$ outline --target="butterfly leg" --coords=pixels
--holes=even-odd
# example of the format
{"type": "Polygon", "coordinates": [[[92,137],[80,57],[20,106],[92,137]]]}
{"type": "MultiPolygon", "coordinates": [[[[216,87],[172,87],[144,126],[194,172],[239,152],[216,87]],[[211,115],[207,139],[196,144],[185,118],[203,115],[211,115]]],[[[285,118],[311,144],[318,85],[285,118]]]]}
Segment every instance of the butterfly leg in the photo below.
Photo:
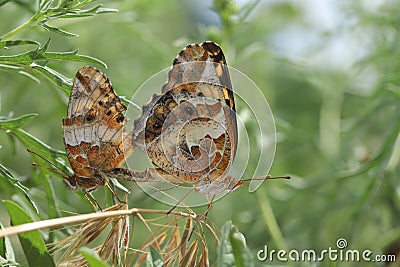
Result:
{"type": "Polygon", "coordinates": [[[170,214],[181,202],[182,204],[182,202],[187,195],[189,195],[190,191],[191,193],[193,189],[191,189],[187,191],[177,202],[168,212],[167,214],[170,214]]]}
{"type": "Polygon", "coordinates": [[[185,183],[181,180],[166,172],[160,168],[148,168],[144,171],[138,171],[125,168],[115,168],[104,172],[104,175],[109,178],[114,178],[122,180],[138,182],[166,182],[171,183],[177,185],[185,183]]]}
{"type": "Polygon", "coordinates": [[[89,202],[93,208],[96,213],[98,210],[102,211],[102,209],[100,205],[97,201],[91,194],[89,191],[84,191],[84,196],[89,202]]]}
{"type": "Polygon", "coordinates": [[[115,191],[110,184],[109,181],[106,181],[106,184],[105,184],[110,191],[116,198],[120,203],[127,204],[127,202],[123,200],[121,200],[115,191]]]}

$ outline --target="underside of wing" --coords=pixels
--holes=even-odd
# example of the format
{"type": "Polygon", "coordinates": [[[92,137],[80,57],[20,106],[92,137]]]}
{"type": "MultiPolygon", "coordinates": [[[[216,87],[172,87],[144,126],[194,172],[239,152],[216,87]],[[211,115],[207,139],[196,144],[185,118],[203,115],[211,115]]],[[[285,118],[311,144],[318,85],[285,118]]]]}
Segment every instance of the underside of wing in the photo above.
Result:
{"type": "MultiPolygon", "coordinates": [[[[168,91],[182,84],[194,82],[206,82],[221,85],[232,91],[232,86],[226,61],[222,50],[218,45],[213,42],[205,42],[201,44],[191,44],[181,51],[175,59],[174,59],[172,68],[169,73],[167,83],[162,87],[162,92],[168,91]]],[[[229,96],[233,102],[227,104],[234,110],[233,94],[231,91],[229,96]]]]}
{"type": "Polygon", "coordinates": [[[236,152],[237,140],[238,136],[237,129],[236,113],[234,95],[227,63],[223,52],[219,45],[210,41],[208,41],[201,44],[191,44],[181,51],[175,59],[174,59],[172,68],[169,73],[167,83],[163,86],[162,91],[164,93],[168,91],[173,90],[183,84],[202,82],[214,84],[221,86],[221,91],[214,93],[219,95],[215,98],[225,102],[228,107],[233,111],[228,118],[233,148],[234,152],[236,152]]]}
{"type": "Polygon", "coordinates": [[[72,167],[77,174],[81,171],[83,176],[88,177],[92,175],[94,171],[110,169],[120,166],[126,157],[131,153],[132,149],[130,133],[125,133],[125,126],[126,120],[124,114],[126,108],[115,93],[111,84],[107,77],[100,71],[92,67],[87,66],[82,68],[77,73],[73,85],[69,101],[67,117],[63,119],[63,136],[68,158],[72,167]]]}
{"type": "Polygon", "coordinates": [[[233,154],[232,143],[229,132],[229,117],[233,111],[219,99],[222,94],[220,86],[202,82],[182,85],[161,95],[154,95],[150,102],[143,107],[141,117],[135,120],[135,129],[142,128],[141,132],[135,132],[134,139],[135,146],[145,152],[157,167],[189,183],[194,183],[207,178],[211,180],[223,176],[229,168],[233,154]]]}

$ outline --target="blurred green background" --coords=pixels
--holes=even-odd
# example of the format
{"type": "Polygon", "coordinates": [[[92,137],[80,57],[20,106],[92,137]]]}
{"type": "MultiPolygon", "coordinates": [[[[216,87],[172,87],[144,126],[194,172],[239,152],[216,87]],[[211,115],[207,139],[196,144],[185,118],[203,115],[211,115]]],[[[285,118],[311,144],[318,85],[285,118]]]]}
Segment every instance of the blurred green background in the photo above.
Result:
{"type": "MultiPolygon", "coordinates": [[[[396,1],[321,1],[317,0],[295,1],[171,1],[98,1],[108,8],[119,9],[116,13],[100,14],[93,17],[55,20],[49,24],[80,35],[68,38],[33,26],[10,38],[35,40],[43,44],[51,37],[50,51],[71,51],[79,48],[79,53],[100,59],[108,65],[108,69],[98,65],[109,77],[118,94],[129,97],[147,79],[156,72],[169,67],[177,53],[188,44],[211,40],[221,44],[229,65],[248,75],[260,88],[268,101],[276,120],[278,142],[271,175],[292,175],[292,180],[267,181],[256,193],[249,193],[244,187],[214,203],[209,216],[219,226],[230,219],[245,236],[257,266],[287,265],[282,262],[261,262],[256,259],[257,251],[268,245],[268,249],[314,249],[318,251],[331,247],[335,249],[338,238],[346,238],[349,249],[370,249],[375,254],[396,254],[400,260],[400,194],[399,165],[400,153],[399,124],[400,112],[400,3],[396,1]]],[[[56,149],[63,150],[61,121],[66,113],[67,98],[56,85],[42,76],[37,76],[39,82],[13,72],[0,71],[0,116],[18,117],[30,113],[40,114],[21,128],[56,149]]],[[[18,141],[14,142],[6,132],[0,131],[0,163],[10,170],[30,191],[40,210],[40,218],[44,219],[53,207],[47,207],[41,176],[32,176],[31,156],[18,141]]],[[[0,31],[1,35],[24,23],[37,7],[37,3],[21,1],[0,1],[0,31]]],[[[61,210],[76,213],[91,212],[91,207],[64,186],[58,176],[51,177],[61,210]]],[[[85,63],[49,61],[47,65],[71,79],[85,63]]],[[[130,207],[168,208],[137,190],[130,201],[130,207]]],[[[7,183],[0,180],[1,199],[18,199],[18,193],[7,183]]],[[[30,50],[24,47],[0,50],[2,56],[30,50]]],[[[9,225],[6,209],[0,206],[0,223],[9,225]]],[[[356,266],[360,264],[339,262],[336,266],[356,266]]],[[[383,266],[384,264],[363,262],[362,266],[383,266]]],[[[302,262],[301,266],[316,266],[312,263],[302,262]]],[[[252,130],[253,120],[245,123],[252,130]]],[[[101,188],[96,194],[104,194],[101,188]]]]}

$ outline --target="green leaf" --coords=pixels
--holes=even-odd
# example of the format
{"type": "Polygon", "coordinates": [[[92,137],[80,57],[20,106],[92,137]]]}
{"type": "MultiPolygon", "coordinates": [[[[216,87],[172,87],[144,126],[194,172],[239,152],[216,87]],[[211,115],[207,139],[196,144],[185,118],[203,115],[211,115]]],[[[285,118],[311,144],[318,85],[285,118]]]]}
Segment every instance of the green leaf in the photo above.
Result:
{"type": "Polygon", "coordinates": [[[38,211],[38,209],[36,204],[30,196],[28,192],[30,190],[22,184],[21,183],[21,182],[10,173],[6,167],[1,164],[0,165],[0,177],[5,179],[7,183],[8,183],[13,186],[16,190],[22,192],[24,196],[35,210],[37,213],[38,211]]]}
{"type": "Polygon", "coordinates": [[[31,44],[39,46],[41,44],[35,41],[29,40],[10,40],[8,41],[0,41],[0,49],[5,48],[3,47],[8,47],[24,45],[31,45],[31,44]]]}
{"type": "Polygon", "coordinates": [[[44,23],[40,23],[39,26],[49,31],[62,35],[69,37],[76,37],[79,35],[72,33],[68,32],[59,28],[50,26],[44,23]]]}
{"type": "MultiPolygon", "coordinates": [[[[0,238],[0,266],[16,266],[19,264],[15,262],[15,256],[14,251],[9,238],[7,237],[3,237],[5,238],[0,238]]],[[[3,229],[4,227],[0,222],[0,229],[3,229]]]]}
{"type": "Polygon", "coordinates": [[[23,75],[29,78],[38,83],[40,83],[40,81],[39,79],[35,77],[31,74],[25,71],[23,71],[27,68],[23,66],[10,65],[0,64],[0,70],[6,71],[18,74],[23,75]]]}
{"type": "Polygon", "coordinates": [[[235,266],[254,266],[254,264],[251,253],[246,246],[245,238],[229,220],[224,225],[222,229],[222,234],[220,244],[218,249],[217,264],[218,267],[235,266]]]}
{"type": "Polygon", "coordinates": [[[39,46],[36,50],[37,55],[38,54],[42,54],[46,52],[50,44],[51,39],[49,38],[43,46],[39,46]]]}
{"type": "Polygon", "coordinates": [[[62,171],[66,174],[71,173],[65,162],[65,152],[58,150],[52,148],[35,137],[21,129],[18,129],[10,133],[13,135],[29,149],[33,151],[53,164],[62,171]]]}
{"type": "Polygon", "coordinates": [[[24,67],[22,66],[10,65],[0,64],[0,69],[2,69],[8,71],[12,71],[18,73],[19,73],[19,71],[24,69],[24,67]]]}
{"type": "Polygon", "coordinates": [[[21,129],[19,127],[25,123],[25,122],[34,117],[38,114],[27,114],[18,118],[0,120],[0,130],[6,131],[12,136],[18,139],[24,146],[32,151],[37,154],[46,159],[46,161],[50,162],[66,174],[71,173],[66,164],[64,159],[65,157],[65,152],[58,150],[52,148],[40,140],[21,129]]]}
{"type": "Polygon", "coordinates": [[[80,248],[80,252],[83,256],[87,262],[89,266],[94,267],[110,267],[110,265],[109,265],[101,259],[97,251],[85,247],[81,249],[80,248]]]}
{"type": "MultiPolygon", "coordinates": [[[[38,229],[30,232],[23,233],[18,236],[22,247],[29,265],[30,267],[37,266],[56,266],[51,256],[48,252],[44,241],[38,229]]],[[[3,202],[7,209],[10,217],[12,225],[19,225],[33,222],[32,218],[19,206],[15,203],[8,200],[3,201],[3,202]]]]}
{"type": "Polygon", "coordinates": [[[31,66],[34,70],[40,73],[50,80],[56,84],[61,87],[61,89],[66,96],[68,96],[71,90],[72,82],[72,81],[56,71],[46,66],[43,66],[33,63],[32,62],[31,66]]]}
{"type": "Polygon", "coordinates": [[[11,0],[0,0],[0,7],[4,5],[5,4],[11,0]]]}
{"type": "Polygon", "coordinates": [[[66,14],[58,14],[60,15],[56,17],[58,18],[76,18],[87,17],[94,16],[95,14],[79,13],[74,13],[70,12],[66,14]]]}
{"type": "Polygon", "coordinates": [[[77,54],[78,50],[74,50],[76,51],[66,52],[47,52],[42,55],[42,59],[52,60],[65,61],[86,62],[88,63],[99,64],[106,68],[107,68],[107,64],[102,61],[93,57],[77,54]]]}
{"type": "Polygon", "coordinates": [[[25,64],[29,65],[35,62],[40,62],[52,60],[63,61],[69,61],[84,62],[103,65],[101,66],[107,68],[107,65],[102,61],[93,57],[78,54],[78,50],[67,52],[47,52],[48,47],[50,42],[50,38],[45,45],[34,50],[19,54],[10,56],[0,56],[0,62],[8,64],[25,64]]]}
{"type": "Polygon", "coordinates": [[[114,13],[119,11],[117,9],[107,8],[101,8],[102,5],[100,4],[89,9],[83,10],[77,10],[79,9],[73,10],[68,10],[68,12],[57,15],[57,17],[62,18],[73,18],[82,17],[93,16],[97,14],[104,13],[114,13]]]}
{"type": "Polygon", "coordinates": [[[97,5],[89,9],[84,10],[80,10],[79,13],[84,13],[91,14],[95,15],[100,8],[101,8],[102,4],[98,4],[100,5],[97,5]]]}
{"type": "Polygon", "coordinates": [[[164,266],[163,263],[162,259],[158,252],[152,247],[150,247],[150,250],[148,254],[147,255],[146,262],[146,266],[149,267],[160,267],[164,266]]]}
{"type": "Polygon", "coordinates": [[[107,13],[113,13],[118,12],[118,9],[108,8],[101,8],[97,10],[96,13],[96,14],[107,13]]]}
{"type": "Polygon", "coordinates": [[[251,252],[247,248],[245,239],[242,233],[241,233],[234,227],[230,233],[229,239],[231,244],[235,260],[235,266],[242,267],[249,267],[254,266],[254,264],[251,252]]]}
{"type": "Polygon", "coordinates": [[[20,127],[24,124],[29,120],[37,116],[38,116],[38,114],[32,113],[31,114],[27,114],[17,118],[5,119],[0,119],[0,129],[3,130],[11,130],[11,131],[15,130],[20,127]]]}
{"type": "Polygon", "coordinates": [[[44,12],[50,8],[52,3],[53,3],[54,0],[41,0],[39,3],[39,10],[42,12],[44,12]]]}
{"type": "Polygon", "coordinates": [[[229,242],[229,234],[233,226],[231,221],[227,221],[224,225],[222,229],[222,234],[219,247],[218,250],[217,265],[218,267],[227,266],[233,266],[234,260],[234,258],[232,254],[232,249],[229,242]]]}

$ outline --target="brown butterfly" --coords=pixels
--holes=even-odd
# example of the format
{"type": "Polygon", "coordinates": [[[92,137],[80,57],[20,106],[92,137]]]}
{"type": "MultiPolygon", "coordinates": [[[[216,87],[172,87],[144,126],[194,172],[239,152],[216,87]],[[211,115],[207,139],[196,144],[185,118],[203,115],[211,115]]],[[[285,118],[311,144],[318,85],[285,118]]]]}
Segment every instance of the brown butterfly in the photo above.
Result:
{"type": "Polygon", "coordinates": [[[191,184],[195,186],[197,191],[203,191],[207,193],[215,193],[232,190],[240,186],[243,182],[234,179],[227,175],[236,153],[237,141],[237,130],[235,105],[229,73],[224,55],[220,47],[212,42],[205,42],[201,44],[188,45],[176,58],[170,71],[167,83],[163,86],[161,94],[153,95],[152,99],[142,108],[142,113],[134,122],[133,144],[149,156],[156,168],[150,168],[143,172],[115,169],[115,175],[131,175],[135,181],[165,181],[175,184],[191,184]]]}
{"type": "MultiPolygon", "coordinates": [[[[127,109],[125,105],[121,103],[120,98],[116,95],[110,82],[106,75],[93,67],[87,66],[82,68],[78,71],[74,80],[68,104],[68,108],[67,117],[63,119],[63,138],[68,159],[75,174],[63,176],[63,179],[68,188],[73,189],[81,188],[88,192],[106,184],[108,178],[112,177],[108,172],[117,168],[125,161],[125,157],[129,156],[133,152],[132,137],[132,131],[127,132],[125,128],[126,120],[124,113],[127,109]]],[[[116,173],[113,170],[111,174],[116,173]]]]}
{"type": "Polygon", "coordinates": [[[235,156],[238,138],[235,105],[230,77],[223,52],[219,46],[211,41],[200,44],[188,45],[175,59],[166,84],[162,88],[162,93],[154,96],[142,109],[142,113],[134,122],[134,129],[128,131],[125,129],[126,121],[124,114],[126,107],[115,93],[111,84],[106,75],[93,67],[83,67],[76,73],[68,105],[67,118],[63,118],[63,135],[67,156],[74,173],[63,177],[65,183],[69,189],[81,188],[89,192],[107,183],[109,177],[140,182],[165,181],[175,184],[193,184],[197,191],[213,194],[234,190],[242,184],[244,180],[237,180],[227,175],[235,156]],[[135,145],[147,154],[157,168],[149,168],[142,172],[120,167],[133,150],[135,145]]]}

